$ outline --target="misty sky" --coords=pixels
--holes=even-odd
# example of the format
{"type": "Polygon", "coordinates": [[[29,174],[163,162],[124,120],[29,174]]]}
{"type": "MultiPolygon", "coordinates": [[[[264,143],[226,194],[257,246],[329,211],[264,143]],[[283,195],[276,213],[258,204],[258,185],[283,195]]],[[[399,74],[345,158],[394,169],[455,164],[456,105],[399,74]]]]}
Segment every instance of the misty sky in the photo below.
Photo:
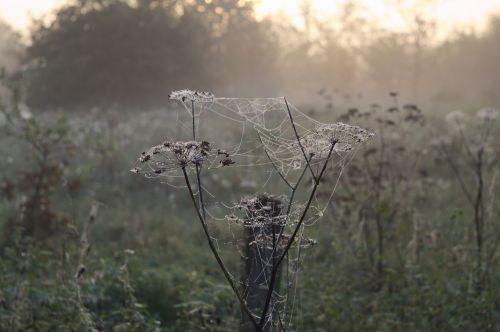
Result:
{"type": "MultiPolygon", "coordinates": [[[[486,20],[486,15],[500,11],[500,0],[440,0],[440,4],[431,9],[432,13],[442,22],[444,26],[450,28],[456,24],[480,27],[486,20]]],[[[52,9],[65,2],[65,0],[0,0],[0,16],[18,30],[26,33],[30,20],[30,16],[38,17],[47,13],[52,9]]],[[[395,29],[404,29],[404,21],[398,15],[394,5],[387,5],[391,0],[361,0],[366,8],[366,15],[380,21],[387,27],[395,29]]],[[[303,0],[260,0],[257,9],[257,14],[261,17],[271,13],[282,12],[291,18],[297,25],[301,25],[300,10],[303,0]]],[[[309,0],[314,11],[320,16],[335,14],[338,6],[346,0],[309,0]]],[[[409,8],[423,1],[415,0],[399,1],[409,8]]],[[[393,3],[398,1],[392,0],[393,3]]]]}

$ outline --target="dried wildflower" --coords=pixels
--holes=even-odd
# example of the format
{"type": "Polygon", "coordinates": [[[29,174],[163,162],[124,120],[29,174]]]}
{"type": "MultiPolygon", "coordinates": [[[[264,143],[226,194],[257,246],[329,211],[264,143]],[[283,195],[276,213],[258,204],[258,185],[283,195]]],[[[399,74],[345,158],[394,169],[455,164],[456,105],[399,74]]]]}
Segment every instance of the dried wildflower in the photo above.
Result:
{"type": "Polygon", "coordinates": [[[239,218],[233,214],[225,217],[227,220],[235,222],[246,227],[263,227],[267,225],[284,225],[288,217],[284,213],[284,202],[286,202],[286,196],[280,196],[265,194],[259,194],[254,196],[242,199],[236,206],[243,214],[243,217],[239,218]]]}
{"type": "Polygon", "coordinates": [[[301,138],[301,143],[304,148],[307,155],[319,157],[325,157],[333,144],[335,144],[334,151],[339,152],[346,152],[351,150],[367,139],[374,135],[374,134],[360,127],[349,125],[340,122],[333,124],[323,124],[319,126],[311,133],[301,138]]]}
{"type": "Polygon", "coordinates": [[[223,156],[228,157],[230,156],[229,153],[228,153],[224,150],[218,149],[217,152],[218,155],[225,155],[223,156]]]}
{"type": "Polygon", "coordinates": [[[349,108],[348,110],[348,114],[351,116],[353,116],[359,113],[359,110],[356,108],[349,108]]]}
{"type": "Polygon", "coordinates": [[[185,89],[184,90],[172,91],[169,95],[169,99],[182,101],[183,102],[189,101],[200,102],[210,102],[214,100],[215,98],[213,94],[209,92],[205,92],[185,89]]]}
{"type": "Polygon", "coordinates": [[[404,109],[408,111],[415,111],[420,112],[420,110],[417,105],[413,104],[406,104],[403,106],[403,110],[404,109]]]}
{"type": "Polygon", "coordinates": [[[463,111],[459,110],[455,110],[455,111],[450,112],[445,116],[445,120],[448,122],[456,125],[458,123],[464,123],[467,119],[468,118],[467,116],[463,111]]]}
{"type": "Polygon", "coordinates": [[[414,112],[407,115],[404,120],[407,122],[412,122],[422,125],[426,124],[425,123],[425,118],[419,113],[421,112],[414,112]]]}
{"type": "Polygon", "coordinates": [[[446,114],[445,118],[446,122],[450,124],[453,129],[461,129],[466,122],[467,122],[468,118],[467,114],[459,110],[456,110],[446,114]]]}
{"type": "MultiPolygon", "coordinates": [[[[149,177],[164,176],[183,180],[209,244],[211,250],[230,285],[248,316],[260,331],[268,317],[274,316],[283,300],[278,299],[278,288],[280,265],[294,261],[294,254],[288,250],[293,246],[300,248],[310,247],[317,242],[303,235],[304,227],[309,226],[323,216],[324,208],[316,207],[320,200],[316,188],[326,180],[323,176],[331,159],[335,158],[335,164],[343,168],[353,154],[348,153],[373,134],[361,128],[342,123],[330,124],[321,124],[288,104],[283,98],[265,98],[252,100],[233,98],[219,98],[214,102],[194,108],[194,101],[207,102],[216,100],[212,94],[188,90],[174,91],[169,98],[181,101],[191,116],[194,140],[198,126],[204,124],[201,120],[202,109],[211,109],[213,114],[244,124],[243,129],[248,125],[257,131],[261,145],[254,141],[254,137],[245,131],[233,142],[239,145],[229,152],[217,148],[207,141],[192,141],[185,142],[167,141],[144,152],[138,158],[139,165],[131,171],[149,177]],[[246,165],[256,161],[255,166],[272,168],[272,175],[277,173],[292,191],[289,197],[263,194],[248,197],[230,207],[209,191],[209,186],[201,181],[200,166],[209,164],[211,169],[234,165],[235,156],[240,159],[247,158],[246,165]],[[245,293],[240,294],[238,285],[224,264],[209,223],[213,219],[219,220],[207,208],[210,201],[216,201],[219,208],[229,208],[225,218],[229,223],[241,226],[244,239],[245,272],[240,280],[245,280],[245,293]],[[259,307],[260,323],[253,313],[257,311],[244,299],[253,297],[253,287],[262,293],[268,287],[264,309],[259,307]],[[308,167],[313,181],[308,201],[302,201],[300,192],[309,176],[308,167]],[[298,177],[290,173],[295,168],[304,168],[298,177]],[[258,152],[264,152],[270,163],[264,161],[258,156],[258,152]],[[189,176],[186,171],[195,169],[197,176],[189,176]],[[251,146],[245,146],[245,140],[251,140],[251,146]],[[186,105],[190,100],[193,105],[186,105]]],[[[213,177],[219,188],[227,188],[227,193],[234,186],[224,178],[213,177]]],[[[346,116],[361,117],[360,109],[350,108],[346,116]]],[[[275,184],[269,181],[264,186],[275,184]]],[[[249,182],[251,187],[255,187],[255,183],[249,182]]],[[[247,172],[244,177],[252,178],[247,172]]],[[[332,96],[325,96],[329,101],[332,96]]],[[[298,270],[298,256],[296,262],[298,270]]]]}
{"type": "Polygon", "coordinates": [[[306,132],[300,139],[300,141],[286,139],[271,131],[267,131],[263,130],[259,131],[259,136],[267,155],[273,162],[275,168],[285,175],[292,170],[297,170],[302,168],[307,164],[306,157],[309,159],[309,163],[316,164],[327,158],[329,153],[333,145],[333,151],[338,155],[345,154],[352,150],[374,134],[362,128],[339,122],[332,124],[319,124],[311,131],[306,132]]]}
{"type": "Polygon", "coordinates": [[[499,110],[492,107],[484,107],[477,112],[476,116],[480,119],[486,121],[495,120],[500,118],[500,112],[499,110]]]}
{"type": "MultiPolygon", "coordinates": [[[[146,151],[142,152],[137,161],[145,166],[141,167],[134,167],[131,172],[143,175],[147,177],[152,177],[160,175],[171,175],[181,169],[192,168],[200,166],[207,160],[211,162],[218,157],[217,153],[212,151],[211,144],[206,141],[185,141],[166,141],[161,144],[152,147],[146,151]]],[[[220,162],[228,165],[235,162],[222,161],[220,162]]]]}
{"type": "Polygon", "coordinates": [[[235,163],[232,159],[228,158],[227,158],[220,160],[220,163],[222,167],[227,166],[229,166],[235,164],[235,163]]]}

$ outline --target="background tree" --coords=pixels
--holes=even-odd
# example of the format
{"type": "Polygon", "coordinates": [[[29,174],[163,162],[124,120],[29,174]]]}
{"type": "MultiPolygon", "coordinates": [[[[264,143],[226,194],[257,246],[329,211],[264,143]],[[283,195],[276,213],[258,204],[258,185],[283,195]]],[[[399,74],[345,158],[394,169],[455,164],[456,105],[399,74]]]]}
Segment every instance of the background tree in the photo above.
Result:
{"type": "Polygon", "coordinates": [[[8,71],[12,71],[18,68],[19,62],[19,58],[23,50],[23,46],[21,42],[19,34],[12,30],[12,28],[0,19],[0,68],[3,68],[8,71]]]}
{"type": "Polygon", "coordinates": [[[253,6],[248,2],[216,1],[204,2],[141,0],[134,5],[124,0],[79,0],[60,9],[56,14],[56,18],[48,25],[38,22],[32,35],[32,42],[26,53],[26,61],[30,64],[28,94],[28,103],[44,108],[67,107],[108,106],[112,104],[134,107],[152,107],[164,104],[167,100],[168,91],[180,86],[186,86],[216,90],[224,83],[231,82],[232,89],[239,86],[246,88],[257,81],[267,82],[266,87],[276,86],[271,70],[274,64],[275,44],[272,37],[266,33],[266,25],[257,23],[253,14],[253,6]]]}

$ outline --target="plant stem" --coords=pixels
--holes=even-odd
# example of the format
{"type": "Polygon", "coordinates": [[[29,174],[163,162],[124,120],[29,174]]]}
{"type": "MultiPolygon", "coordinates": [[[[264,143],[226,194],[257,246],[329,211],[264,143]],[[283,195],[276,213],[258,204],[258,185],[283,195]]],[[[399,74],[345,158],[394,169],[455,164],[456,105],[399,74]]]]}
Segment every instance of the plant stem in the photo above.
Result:
{"type": "Polygon", "coordinates": [[[231,276],[221,258],[215,246],[209,233],[207,225],[205,220],[201,214],[196,202],[196,199],[193,192],[185,167],[183,167],[182,170],[189,194],[198,216],[207,239],[209,245],[211,250],[219,265],[223,273],[237,297],[244,311],[246,312],[255,328],[257,329],[258,325],[254,315],[248,307],[245,302],[238,290],[231,276]]]}
{"type": "Polygon", "coordinates": [[[285,97],[284,99],[288,115],[294,132],[299,146],[301,150],[306,161],[306,163],[309,169],[314,180],[317,181],[316,176],[310,164],[309,159],[306,154],[305,150],[300,140],[300,137],[297,131],[288,103],[285,97]]]}
{"type": "Polygon", "coordinates": [[[319,177],[314,177],[314,185],[309,197],[308,201],[293,233],[288,242],[286,247],[274,266],[271,275],[270,285],[268,291],[264,308],[261,317],[259,324],[260,330],[263,327],[269,306],[279,266],[289,250],[294,241],[297,234],[306,216],[312,202],[314,198],[315,193],[319,185],[321,179],[327,166],[336,143],[337,142],[332,142],[328,155],[318,176],[319,177]]]}

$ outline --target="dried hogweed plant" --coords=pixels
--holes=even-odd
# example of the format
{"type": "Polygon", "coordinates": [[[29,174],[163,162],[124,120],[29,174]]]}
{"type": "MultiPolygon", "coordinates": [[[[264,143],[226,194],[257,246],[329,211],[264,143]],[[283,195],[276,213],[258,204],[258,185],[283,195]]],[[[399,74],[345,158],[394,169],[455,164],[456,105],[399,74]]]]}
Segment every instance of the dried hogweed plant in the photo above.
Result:
{"type": "Polygon", "coordinates": [[[495,217],[494,204],[495,191],[497,184],[498,162],[500,158],[500,152],[498,130],[498,121],[500,117],[500,111],[491,107],[486,107],[479,110],[474,118],[469,118],[466,113],[459,110],[448,113],[445,119],[449,126],[450,131],[448,136],[439,140],[436,145],[440,153],[439,158],[448,166],[462,193],[466,199],[467,205],[471,208],[474,233],[474,243],[475,249],[473,275],[471,279],[473,287],[476,293],[481,293],[484,288],[497,257],[495,253],[500,242],[498,226],[494,221],[495,217]]]}
{"type": "MultiPolygon", "coordinates": [[[[387,272],[394,268],[387,265],[388,257],[394,252],[401,252],[394,242],[389,240],[408,221],[412,221],[414,232],[408,246],[409,258],[405,263],[408,268],[418,265],[420,234],[419,217],[412,207],[425,198],[424,193],[429,182],[429,173],[426,168],[427,151],[424,140],[420,138],[427,121],[423,113],[417,105],[400,103],[398,92],[390,92],[388,96],[391,101],[387,106],[375,103],[367,106],[339,108],[335,110],[343,110],[339,120],[356,124],[370,129],[377,135],[370,146],[365,146],[340,179],[337,168],[326,174],[329,180],[339,179],[338,189],[330,206],[331,212],[339,223],[338,229],[343,241],[347,241],[353,257],[363,266],[372,289],[378,291],[389,285],[387,272]],[[406,137],[412,137],[411,143],[406,137]]],[[[325,197],[330,197],[330,191],[322,192],[325,197]]]]}
{"type": "Polygon", "coordinates": [[[187,90],[171,92],[170,98],[178,101],[186,112],[178,124],[187,140],[168,140],[143,152],[132,171],[148,178],[157,178],[170,185],[183,188],[187,191],[214,257],[241,306],[242,316],[241,331],[286,331],[292,324],[301,251],[316,244],[314,240],[307,237],[305,230],[321,218],[328,202],[322,202],[317,193],[321,184],[333,190],[335,186],[324,182],[324,175],[328,168],[344,168],[351,159],[357,148],[373,134],[359,127],[342,123],[326,124],[314,120],[291,105],[283,98],[242,99],[238,98],[217,98],[210,93],[187,90]],[[240,256],[240,275],[238,280],[223,259],[221,253],[226,246],[235,246],[240,256]],[[254,181],[257,193],[249,195],[240,183],[249,183],[249,177],[254,181]],[[223,176],[232,180],[230,195],[219,186],[223,176]],[[219,225],[227,225],[227,232],[213,229],[219,225]],[[235,200],[240,191],[243,197],[235,200]],[[286,193],[276,194],[277,189],[286,193]]]}

